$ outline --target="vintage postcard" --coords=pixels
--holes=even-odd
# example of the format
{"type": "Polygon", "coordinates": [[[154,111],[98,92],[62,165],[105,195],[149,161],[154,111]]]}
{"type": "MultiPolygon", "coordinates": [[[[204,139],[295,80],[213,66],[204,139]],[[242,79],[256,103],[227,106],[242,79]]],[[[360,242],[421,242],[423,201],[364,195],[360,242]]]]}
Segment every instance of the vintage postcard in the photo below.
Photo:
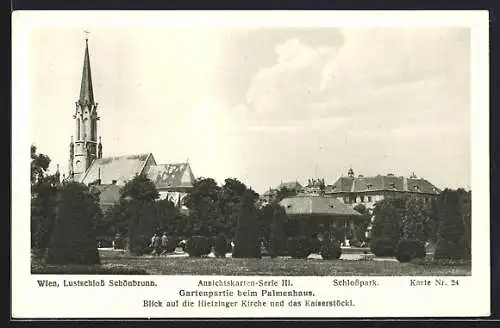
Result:
{"type": "Polygon", "coordinates": [[[416,11],[410,12],[330,11],[288,12],[232,11],[216,12],[22,11],[13,13],[12,200],[12,313],[13,319],[92,318],[248,318],[437,317],[488,316],[490,312],[489,189],[489,44],[487,11],[416,11]]]}

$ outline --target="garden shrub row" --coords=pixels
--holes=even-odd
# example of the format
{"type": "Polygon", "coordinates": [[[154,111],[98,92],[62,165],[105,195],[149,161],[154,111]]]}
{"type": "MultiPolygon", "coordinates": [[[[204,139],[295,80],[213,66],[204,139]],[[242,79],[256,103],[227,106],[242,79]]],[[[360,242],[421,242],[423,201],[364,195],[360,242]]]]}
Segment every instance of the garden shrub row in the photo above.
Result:
{"type": "Polygon", "coordinates": [[[416,240],[408,240],[404,239],[399,241],[396,250],[396,257],[399,262],[409,262],[415,259],[420,259],[425,258],[426,254],[425,246],[423,242],[416,240]]]}
{"type": "Polygon", "coordinates": [[[204,236],[191,236],[187,241],[185,250],[189,255],[190,257],[194,257],[198,258],[209,254],[211,250],[211,244],[209,238],[208,238],[204,236]]]}
{"type": "Polygon", "coordinates": [[[339,259],[341,255],[341,249],[339,241],[334,239],[328,239],[321,242],[317,240],[304,237],[292,237],[287,239],[287,245],[288,255],[294,258],[307,258],[310,254],[317,253],[321,255],[323,259],[328,260],[339,259]]]}

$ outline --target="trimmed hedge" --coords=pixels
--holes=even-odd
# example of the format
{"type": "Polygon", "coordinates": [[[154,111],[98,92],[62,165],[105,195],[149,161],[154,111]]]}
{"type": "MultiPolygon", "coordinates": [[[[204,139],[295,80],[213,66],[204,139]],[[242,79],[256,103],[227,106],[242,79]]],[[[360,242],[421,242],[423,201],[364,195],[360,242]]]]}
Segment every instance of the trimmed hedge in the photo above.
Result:
{"type": "Polygon", "coordinates": [[[311,238],[310,242],[311,246],[311,253],[316,254],[320,254],[321,252],[322,247],[322,243],[319,239],[315,238],[311,238]]]}
{"type": "Polygon", "coordinates": [[[124,237],[118,235],[118,236],[115,237],[113,241],[113,248],[116,249],[125,249],[126,243],[126,241],[124,237]]]}
{"type": "Polygon", "coordinates": [[[328,260],[333,260],[340,259],[342,251],[341,248],[340,243],[338,240],[332,239],[328,239],[330,240],[326,240],[321,244],[321,248],[320,253],[323,259],[328,260]]]}
{"type": "Polygon", "coordinates": [[[426,252],[424,243],[417,240],[401,240],[397,246],[396,253],[396,257],[399,262],[409,262],[416,258],[425,258],[426,252]]]}
{"type": "Polygon", "coordinates": [[[130,241],[130,253],[137,255],[143,255],[147,253],[150,253],[152,250],[150,246],[150,238],[144,235],[138,235],[130,241]]]}
{"type": "Polygon", "coordinates": [[[305,237],[291,237],[287,239],[287,243],[288,255],[292,257],[293,258],[307,258],[312,252],[311,240],[305,237]]]}
{"type": "Polygon", "coordinates": [[[230,248],[231,248],[227,238],[225,234],[221,233],[219,234],[218,234],[215,240],[214,247],[216,257],[218,257],[225,258],[226,254],[226,253],[230,252],[230,248]]]}
{"type": "Polygon", "coordinates": [[[178,238],[171,236],[169,237],[167,237],[167,241],[166,246],[163,246],[162,244],[162,251],[168,253],[173,253],[177,247],[179,243],[179,242],[178,238]]]}
{"type": "Polygon", "coordinates": [[[378,238],[380,239],[375,239],[371,242],[370,247],[373,254],[378,257],[387,257],[394,256],[395,254],[395,250],[396,246],[394,241],[392,239],[386,238],[378,238]]]}
{"type": "Polygon", "coordinates": [[[50,242],[46,255],[46,263],[58,265],[81,264],[91,265],[100,263],[99,253],[97,247],[97,241],[93,222],[100,212],[98,201],[98,196],[94,193],[86,186],[82,184],[72,182],[64,186],[60,193],[56,210],[57,215],[54,224],[51,235],[50,242]]]}
{"type": "Polygon", "coordinates": [[[47,265],[49,266],[41,265],[32,265],[31,270],[31,274],[67,274],[84,275],[91,274],[114,275],[148,275],[149,273],[144,269],[131,266],[123,265],[47,265]]]}
{"type": "Polygon", "coordinates": [[[211,250],[210,240],[207,237],[203,236],[193,236],[188,239],[188,240],[186,244],[186,250],[185,248],[186,253],[188,253],[190,257],[200,257],[205,256],[209,254],[211,250]]]}

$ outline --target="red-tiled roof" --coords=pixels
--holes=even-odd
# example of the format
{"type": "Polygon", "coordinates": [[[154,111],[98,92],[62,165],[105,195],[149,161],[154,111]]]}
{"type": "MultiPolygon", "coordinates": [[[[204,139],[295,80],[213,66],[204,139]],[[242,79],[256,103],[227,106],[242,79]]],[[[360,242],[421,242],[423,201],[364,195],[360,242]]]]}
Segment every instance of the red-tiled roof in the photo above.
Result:
{"type": "Polygon", "coordinates": [[[174,164],[163,164],[150,167],[147,173],[148,178],[154,182],[158,190],[179,190],[192,188],[195,178],[190,167],[189,163],[178,163],[174,164]]]}
{"type": "Polygon", "coordinates": [[[351,207],[341,202],[334,197],[325,196],[303,195],[284,198],[280,203],[285,209],[286,213],[289,215],[317,215],[337,217],[354,216],[360,216],[361,214],[356,211],[351,207]]]}
{"type": "Polygon", "coordinates": [[[367,177],[362,176],[354,177],[340,177],[333,185],[328,187],[327,189],[329,193],[363,192],[379,190],[390,191],[417,192],[421,193],[436,194],[441,191],[424,178],[408,178],[400,176],[399,177],[390,175],[383,176],[381,175],[367,177]]]}

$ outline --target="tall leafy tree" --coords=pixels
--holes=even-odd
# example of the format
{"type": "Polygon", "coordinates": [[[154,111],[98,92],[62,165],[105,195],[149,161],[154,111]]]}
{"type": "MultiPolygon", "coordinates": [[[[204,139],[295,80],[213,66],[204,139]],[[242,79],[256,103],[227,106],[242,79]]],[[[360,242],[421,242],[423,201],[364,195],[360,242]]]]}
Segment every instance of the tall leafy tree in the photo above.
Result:
{"type": "Polygon", "coordinates": [[[57,203],[57,197],[60,186],[60,182],[58,173],[50,175],[48,170],[51,160],[47,155],[37,153],[37,147],[33,145],[31,147],[31,246],[35,256],[42,256],[44,253],[50,241],[50,237],[56,213],[55,210],[57,203]]]}
{"type": "Polygon", "coordinates": [[[218,200],[220,212],[222,217],[219,226],[223,232],[231,236],[234,235],[236,229],[238,214],[242,203],[241,201],[244,194],[247,190],[255,202],[258,198],[258,194],[248,187],[242,182],[234,178],[227,178],[224,182],[223,186],[221,187],[218,200]]]}
{"type": "Polygon", "coordinates": [[[282,187],[282,188],[278,190],[274,199],[274,202],[278,202],[278,203],[285,198],[290,197],[296,196],[298,194],[297,190],[291,189],[286,188],[288,187],[282,187]]]}
{"type": "Polygon", "coordinates": [[[363,215],[359,218],[354,219],[354,241],[364,242],[366,239],[365,233],[369,225],[371,218],[370,210],[363,204],[360,204],[362,203],[356,205],[353,209],[363,215]]]}
{"type": "Polygon", "coordinates": [[[408,240],[414,240],[422,242],[426,241],[425,231],[426,213],[426,209],[425,205],[421,199],[415,197],[411,197],[406,200],[405,209],[405,215],[403,216],[402,229],[402,233],[401,238],[408,240]]]}
{"type": "Polygon", "coordinates": [[[98,264],[100,263],[96,240],[95,229],[95,223],[100,213],[98,193],[79,183],[71,182],[62,187],[57,207],[57,213],[47,252],[46,262],[50,264],[98,264]]]}
{"type": "Polygon", "coordinates": [[[156,188],[155,184],[144,174],[141,174],[136,176],[131,180],[125,184],[123,188],[120,191],[120,199],[129,199],[134,201],[143,202],[153,202],[159,197],[159,193],[156,188]]]}
{"type": "Polygon", "coordinates": [[[197,178],[194,183],[192,191],[184,198],[184,205],[188,207],[190,211],[190,215],[188,225],[188,230],[190,234],[195,234],[206,235],[211,234],[212,227],[214,223],[220,220],[219,198],[220,188],[213,178],[197,178]]]}
{"type": "Polygon", "coordinates": [[[286,243],[285,224],[288,220],[286,213],[284,208],[278,204],[271,204],[272,216],[272,222],[270,226],[269,247],[269,252],[272,257],[274,257],[282,253],[286,248],[286,243]]]}
{"type": "Polygon", "coordinates": [[[442,259],[463,259],[470,258],[470,194],[462,190],[455,190],[445,189],[440,196],[440,204],[438,234],[435,254],[435,258],[442,259]]]}
{"type": "Polygon", "coordinates": [[[120,204],[126,208],[121,211],[127,215],[129,242],[129,248],[131,252],[138,254],[144,251],[148,241],[158,227],[158,217],[155,202],[158,198],[159,194],[153,182],[142,174],[135,177],[124,185],[120,192],[120,204]]]}
{"type": "MultiPolygon", "coordinates": [[[[374,209],[374,219],[372,231],[372,238],[370,247],[375,255],[380,256],[392,256],[400,239],[400,233],[402,218],[401,209],[393,205],[393,199],[384,199],[384,200],[377,202],[374,209]]],[[[401,203],[398,200],[398,205],[401,203]]]]}
{"type": "Polygon", "coordinates": [[[400,234],[401,223],[401,219],[400,213],[396,207],[392,203],[389,199],[385,199],[376,203],[374,209],[374,219],[372,233],[372,239],[382,238],[386,238],[392,240],[395,244],[399,240],[400,234]]]}
{"type": "Polygon", "coordinates": [[[239,212],[237,228],[235,236],[235,244],[233,252],[233,257],[238,258],[260,258],[261,255],[260,250],[260,229],[257,214],[257,210],[255,206],[255,199],[253,193],[248,189],[243,195],[239,212]]]}

